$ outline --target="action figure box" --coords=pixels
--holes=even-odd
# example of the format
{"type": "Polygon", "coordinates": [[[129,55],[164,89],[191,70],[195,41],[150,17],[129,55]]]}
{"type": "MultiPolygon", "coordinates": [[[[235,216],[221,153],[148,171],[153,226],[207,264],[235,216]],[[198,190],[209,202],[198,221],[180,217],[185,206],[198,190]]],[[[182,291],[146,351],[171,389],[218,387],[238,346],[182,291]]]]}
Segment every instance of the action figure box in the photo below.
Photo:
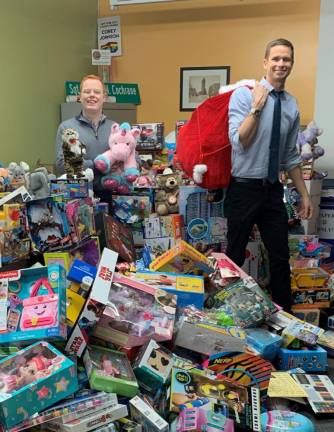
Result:
{"type": "Polygon", "coordinates": [[[277,369],[282,370],[287,370],[295,368],[300,368],[307,372],[325,372],[327,369],[327,351],[319,346],[318,345],[313,347],[304,347],[300,349],[296,350],[281,347],[278,352],[276,363],[277,369]]]}
{"type": "Polygon", "coordinates": [[[161,289],[157,289],[129,278],[115,274],[109,294],[109,298],[106,302],[107,305],[99,322],[94,331],[94,336],[103,340],[109,341],[121,346],[130,347],[142,345],[152,338],[158,341],[172,340],[176,308],[176,296],[161,289]]]}
{"type": "Polygon", "coordinates": [[[139,424],[142,425],[143,432],[169,432],[169,426],[167,422],[149,405],[140,397],[136,396],[130,400],[130,406],[131,418],[139,424]]]}
{"type": "Polygon", "coordinates": [[[42,267],[8,271],[0,273],[0,343],[21,342],[48,339],[56,339],[64,340],[66,336],[66,279],[65,270],[57,264],[52,264],[47,267],[42,267]]]}
{"type": "Polygon", "coordinates": [[[100,213],[95,216],[96,226],[101,248],[107,247],[118,253],[122,259],[128,262],[132,262],[136,260],[136,254],[132,231],[129,226],[104,213],[100,213]]]}
{"type": "Polygon", "coordinates": [[[95,227],[93,211],[93,206],[91,200],[87,198],[88,199],[76,199],[66,202],[66,213],[69,224],[71,229],[71,234],[73,244],[80,243],[91,236],[95,234],[95,227]]]}
{"type": "Polygon", "coordinates": [[[0,421],[8,428],[12,427],[38,412],[54,404],[60,400],[65,398],[75,392],[78,388],[75,364],[61,353],[49,344],[45,342],[38,342],[0,361],[0,380],[2,385],[0,387],[0,421]]]}
{"type": "Polygon", "coordinates": [[[152,339],[146,344],[145,344],[139,352],[133,366],[135,374],[141,387],[150,392],[155,392],[163,386],[169,378],[173,365],[173,357],[172,353],[152,339]]]}
{"type": "Polygon", "coordinates": [[[33,200],[26,202],[27,212],[27,217],[31,238],[37,249],[41,252],[43,252],[61,249],[72,244],[71,235],[71,229],[66,216],[66,206],[64,202],[58,201],[52,197],[48,197],[46,198],[33,200]]]}
{"type": "Polygon", "coordinates": [[[153,151],[162,150],[164,143],[164,123],[161,122],[157,123],[147,123],[133,124],[132,127],[135,128],[139,128],[140,132],[137,138],[136,150],[140,152],[144,150],[147,151],[153,151]]]}
{"type": "Polygon", "coordinates": [[[201,272],[208,274],[212,273],[214,269],[209,259],[198,251],[185,241],[182,240],[171,249],[154,260],[150,265],[150,270],[155,271],[162,271],[174,273],[180,273],[189,274],[201,272]]]}
{"type": "Polygon", "coordinates": [[[145,189],[145,192],[138,193],[138,195],[112,195],[112,215],[121,222],[128,224],[139,223],[137,222],[143,223],[144,219],[149,217],[152,212],[153,195],[153,191],[150,189],[145,189]]]}
{"type": "Polygon", "coordinates": [[[315,309],[317,308],[311,309],[300,309],[293,307],[292,308],[293,315],[300,319],[316,326],[319,326],[320,316],[320,309],[315,309]]]}
{"type": "Polygon", "coordinates": [[[249,327],[259,324],[276,312],[277,308],[268,296],[250,276],[249,278],[242,279],[227,286],[223,289],[217,292],[210,300],[211,301],[210,306],[224,312],[231,317],[235,325],[242,327],[249,327]]]}
{"type": "Polygon", "coordinates": [[[196,186],[181,186],[179,194],[179,212],[183,217],[186,236],[186,240],[195,247],[203,251],[203,246],[206,246],[221,243],[226,239],[226,224],[223,215],[223,201],[217,202],[209,202],[207,199],[207,190],[196,186]]]}
{"type": "Polygon", "coordinates": [[[182,274],[157,272],[150,272],[137,272],[129,275],[130,278],[154,287],[162,289],[177,296],[177,306],[181,308],[192,305],[199,309],[203,308],[205,294],[204,291],[204,279],[202,276],[198,276],[182,274]]]}
{"type": "Polygon", "coordinates": [[[86,347],[89,336],[100,319],[107,303],[110,289],[114,275],[116,263],[118,258],[118,254],[110,249],[104,248],[93,285],[85,305],[68,339],[65,347],[65,351],[71,354],[76,354],[79,358],[86,347]]]}
{"type": "Polygon", "coordinates": [[[304,288],[309,289],[325,287],[324,286],[329,276],[329,274],[319,267],[315,267],[311,268],[292,268],[292,285],[300,289],[304,288]]]}
{"type": "Polygon", "coordinates": [[[89,378],[90,388],[111,393],[115,393],[127,397],[134,397],[138,392],[138,384],[130,364],[125,354],[117,351],[102,347],[92,346],[88,346],[83,357],[83,361],[89,378]]]}
{"type": "Polygon", "coordinates": [[[193,369],[190,371],[177,368],[172,368],[172,378],[170,390],[170,411],[175,412],[182,412],[184,409],[204,406],[209,403],[220,403],[226,405],[226,417],[234,419],[237,425],[243,428],[251,428],[256,431],[262,431],[259,424],[254,428],[260,414],[260,392],[255,386],[247,387],[232,379],[225,376],[218,379],[212,379],[193,369]]]}
{"type": "Polygon", "coordinates": [[[63,195],[65,199],[85,198],[89,197],[89,184],[87,179],[54,179],[50,181],[51,195],[59,195],[59,194],[63,195]]]}
{"type": "Polygon", "coordinates": [[[322,308],[326,308],[330,307],[330,301],[331,289],[327,288],[321,288],[317,289],[310,289],[312,290],[304,289],[292,289],[292,298],[293,308],[297,310],[298,309],[307,309],[322,308]]]}

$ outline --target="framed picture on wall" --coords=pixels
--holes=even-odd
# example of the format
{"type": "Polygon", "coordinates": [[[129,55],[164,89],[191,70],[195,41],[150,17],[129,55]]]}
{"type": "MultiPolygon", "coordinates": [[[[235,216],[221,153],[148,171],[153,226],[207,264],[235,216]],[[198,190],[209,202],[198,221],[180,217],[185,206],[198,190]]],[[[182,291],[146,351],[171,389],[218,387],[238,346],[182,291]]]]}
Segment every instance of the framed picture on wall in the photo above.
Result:
{"type": "Polygon", "coordinates": [[[221,86],[229,84],[230,76],[230,66],[213,66],[211,67],[186,67],[180,68],[180,111],[192,111],[197,108],[197,106],[209,97],[217,95],[221,86]]]}

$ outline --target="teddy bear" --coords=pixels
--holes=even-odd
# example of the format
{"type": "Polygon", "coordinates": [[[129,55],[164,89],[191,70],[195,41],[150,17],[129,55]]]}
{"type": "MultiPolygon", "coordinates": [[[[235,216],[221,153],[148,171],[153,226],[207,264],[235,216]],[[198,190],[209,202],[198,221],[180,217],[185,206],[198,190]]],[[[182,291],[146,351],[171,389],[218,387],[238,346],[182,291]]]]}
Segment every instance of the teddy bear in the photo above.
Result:
{"type": "Polygon", "coordinates": [[[179,208],[178,201],[179,191],[179,187],[182,182],[182,175],[179,173],[173,172],[171,168],[166,168],[162,174],[157,175],[156,179],[156,183],[157,187],[155,197],[155,209],[159,216],[167,215],[173,213],[178,213],[179,208]]]}
{"type": "Polygon", "coordinates": [[[101,180],[102,185],[105,189],[122,194],[128,194],[133,188],[133,184],[139,175],[135,151],[140,130],[137,128],[131,128],[130,123],[122,123],[121,125],[114,123],[111,129],[111,133],[109,137],[109,150],[96,157],[94,161],[95,168],[104,175],[101,180]]]}
{"type": "Polygon", "coordinates": [[[83,171],[84,161],[83,155],[86,154],[86,146],[80,142],[79,137],[79,133],[75,130],[71,128],[66,128],[62,133],[62,145],[64,160],[64,168],[67,178],[73,178],[75,174],[78,177],[83,177],[84,175],[83,171]]]}
{"type": "Polygon", "coordinates": [[[300,151],[300,154],[303,160],[316,159],[324,155],[324,150],[319,144],[318,146],[318,141],[317,137],[323,133],[323,130],[319,128],[313,120],[307,125],[306,129],[298,133],[298,138],[297,140],[300,151]]]}

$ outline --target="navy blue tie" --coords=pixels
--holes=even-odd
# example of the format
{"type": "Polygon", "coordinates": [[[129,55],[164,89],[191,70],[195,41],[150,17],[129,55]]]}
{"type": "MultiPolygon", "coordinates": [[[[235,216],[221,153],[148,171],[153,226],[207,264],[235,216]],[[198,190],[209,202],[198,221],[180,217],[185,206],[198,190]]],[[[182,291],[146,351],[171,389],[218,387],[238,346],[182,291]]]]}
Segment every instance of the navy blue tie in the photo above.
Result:
{"type": "Polygon", "coordinates": [[[273,122],[271,138],[270,146],[269,159],[268,176],[268,180],[270,183],[274,183],[278,181],[279,167],[279,154],[280,136],[281,114],[281,98],[282,91],[278,92],[273,89],[271,93],[274,98],[274,105],[273,122]]]}

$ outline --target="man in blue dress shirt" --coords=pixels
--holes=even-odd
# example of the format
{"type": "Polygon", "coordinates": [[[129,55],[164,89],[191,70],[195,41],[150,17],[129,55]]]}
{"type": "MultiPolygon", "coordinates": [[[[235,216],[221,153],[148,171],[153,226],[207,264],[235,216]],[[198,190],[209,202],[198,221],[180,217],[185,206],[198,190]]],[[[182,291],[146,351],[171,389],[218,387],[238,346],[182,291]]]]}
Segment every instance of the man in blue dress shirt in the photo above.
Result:
{"type": "Polygon", "coordinates": [[[226,194],[225,205],[225,213],[228,222],[227,245],[227,255],[240,266],[245,262],[245,251],[253,225],[257,224],[269,256],[271,277],[270,286],[273,300],[286,310],[291,311],[291,295],[288,238],[288,221],[287,214],[283,201],[283,187],[279,180],[279,172],[284,170],[288,172],[301,196],[301,205],[299,213],[300,218],[311,218],[313,209],[311,201],[305,185],[300,167],[301,160],[296,145],[300,122],[300,118],[296,99],[284,90],[285,82],[292,69],[294,61],[294,49],[292,43],[284,39],[277,39],[267,44],[264,61],[265,77],[251,90],[247,87],[240,87],[233,92],[229,106],[229,135],[232,146],[232,178],[226,194]]]}

